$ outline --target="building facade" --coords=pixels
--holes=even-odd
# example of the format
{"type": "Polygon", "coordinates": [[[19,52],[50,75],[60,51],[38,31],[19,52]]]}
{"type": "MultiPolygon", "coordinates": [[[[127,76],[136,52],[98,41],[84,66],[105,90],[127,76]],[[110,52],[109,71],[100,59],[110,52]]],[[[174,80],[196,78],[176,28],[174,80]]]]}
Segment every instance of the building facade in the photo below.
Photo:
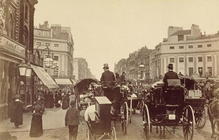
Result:
{"type": "Polygon", "coordinates": [[[34,6],[39,1],[35,0],[1,0],[0,3],[0,66],[1,64],[0,71],[0,120],[7,118],[10,113],[10,106],[13,98],[16,94],[20,94],[25,104],[31,104],[32,100],[32,95],[34,90],[32,86],[34,81],[34,75],[27,79],[25,78],[21,78],[19,73],[18,66],[21,62],[30,63],[35,63],[34,60],[36,60],[33,50],[33,28],[34,18],[33,20],[35,10],[34,6]],[[28,85],[24,87],[23,85],[28,85]]]}
{"type": "Polygon", "coordinates": [[[150,57],[151,50],[146,47],[143,47],[137,51],[134,52],[128,55],[130,56],[126,59],[122,59],[115,65],[114,70],[116,73],[121,74],[123,73],[121,72],[126,72],[126,75],[127,79],[138,80],[149,81],[150,79],[150,57]]]}
{"type": "Polygon", "coordinates": [[[74,58],[74,69],[73,71],[74,75],[74,79],[75,81],[79,81],[83,79],[90,78],[95,78],[88,67],[88,63],[87,63],[86,59],[82,58],[74,58]]]}
{"type": "Polygon", "coordinates": [[[73,61],[74,45],[73,38],[72,36],[70,27],[64,27],[60,25],[51,25],[51,27],[49,27],[49,25],[47,21],[43,23],[45,24],[39,25],[39,27],[38,28],[34,28],[34,49],[38,50],[39,51],[44,63],[43,62],[43,66],[48,73],[54,78],[72,78],[73,76],[73,61]]]}
{"type": "Polygon", "coordinates": [[[209,35],[202,34],[200,30],[198,25],[193,24],[189,30],[185,30],[180,27],[175,27],[171,26],[168,30],[168,38],[166,39],[158,45],[150,56],[151,64],[151,77],[154,78],[164,75],[167,71],[167,65],[171,63],[174,67],[174,71],[178,73],[183,73],[181,74],[190,76],[194,75],[198,75],[201,77],[219,77],[219,32],[215,34],[209,35]]]}

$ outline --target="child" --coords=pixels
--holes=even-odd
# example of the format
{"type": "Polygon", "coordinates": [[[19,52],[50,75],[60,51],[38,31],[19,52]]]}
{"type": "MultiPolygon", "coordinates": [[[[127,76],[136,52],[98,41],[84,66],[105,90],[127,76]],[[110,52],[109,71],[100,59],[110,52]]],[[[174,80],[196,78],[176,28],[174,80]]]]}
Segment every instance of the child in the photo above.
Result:
{"type": "Polygon", "coordinates": [[[70,106],[66,113],[65,118],[65,126],[68,126],[69,130],[69,140],[76,140],[78,131],[78,127],[79,123],[80,112],[76,107],[76,102],[77,101],[73,100],[70,102],[70,106]]]}

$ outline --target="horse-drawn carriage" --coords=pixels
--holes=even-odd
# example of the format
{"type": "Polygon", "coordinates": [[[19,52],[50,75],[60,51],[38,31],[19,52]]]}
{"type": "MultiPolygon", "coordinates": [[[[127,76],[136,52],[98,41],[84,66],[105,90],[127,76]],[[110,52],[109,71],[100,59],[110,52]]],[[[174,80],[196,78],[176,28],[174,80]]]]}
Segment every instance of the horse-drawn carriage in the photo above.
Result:
{"type": "Polygon", "coordinates": [[[194,114],[195,118],[196,128],[200,129],[204,127],[207,119],[207,111],[206,98],[203,93],[201,88],[198,83],[198,82],[202,82],[200,80],[191,78],[189,77],[182,77],[181,79],[181,83],[185,88],[185,103],[186,105],[190,105],[194,110],[194,114]]]}
{"type": "MultiPolygon", "coordinates": [[[[86,106],[85,111],[84,117],[88,127],[87,132],[87,138],[90,139],[98,140],[107,139],[113,139],[113,140],[117,139],[116,134],[116,128],[119,121],[123,134],[127,134],[127,128],[129,115],[128,112],[128,107],[126,97],[123,93],[121,87],[117,86],[112,89],[112,97],[110,100],[105,96],[103,96],[103,91],[98,89],[102,89],[101,85],[97,82],[96,81],[97,87],[93,87],[92,91],[88,94],[94,93],[93,94],[92,96],[87,96],[92,101],[86,106]]],[[[86,87],[89,88],[89,87],[92,82],[89,83],[86,87]]],[[[85,87],[85,84],[81,84],[84,85],[85,87]]]]}
{"type": "Polygon", "coordinates": [[[165,130],[170,127],[182,126],[185,140],[192,140],[193,138],[194,132],[194,128],[195,120],[193,108],[189,105],[185,105],[185,90],[181,85],[179,79],[171,79],[173,80],[168,80],[168,86],[167,86],[164,91],[163,84],[161,83],[153,86],[150,93],[145,100],[145,104],[143,110],[143,126],[145,137],[146,139],[150,139],[150,134],[152,131],[153,126],[156,126],[158,133],[158,128],[160,128],[160,136],[165,136],[165,130]]]}

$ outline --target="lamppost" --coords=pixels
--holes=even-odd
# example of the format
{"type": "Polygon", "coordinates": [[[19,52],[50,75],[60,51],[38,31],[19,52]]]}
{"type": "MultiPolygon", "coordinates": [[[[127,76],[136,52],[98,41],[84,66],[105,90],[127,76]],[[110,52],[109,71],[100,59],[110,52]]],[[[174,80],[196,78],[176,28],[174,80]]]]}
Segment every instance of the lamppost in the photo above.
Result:
{"type": "MultiPolygon", "coordinates": [[[[26,80],[23,81],[24,85],[23,83],[24,88],[23,95],[24,93],[24,98],[25,106],[27,104],[28,96],[27,94],[30,94],[28,93],[26,93],[27,85],[26,79],[31,77],[32,71],[32,69],[29,63],[27,63],[27,64],[22,61],[23,62],[19,65],[18,66],[21,79],[22,78],[26,80]]],[[[30,99],[32,99],[31,97],[30,99]]],[[[30,102],[32,102],[31,100],[30,102]]]]}

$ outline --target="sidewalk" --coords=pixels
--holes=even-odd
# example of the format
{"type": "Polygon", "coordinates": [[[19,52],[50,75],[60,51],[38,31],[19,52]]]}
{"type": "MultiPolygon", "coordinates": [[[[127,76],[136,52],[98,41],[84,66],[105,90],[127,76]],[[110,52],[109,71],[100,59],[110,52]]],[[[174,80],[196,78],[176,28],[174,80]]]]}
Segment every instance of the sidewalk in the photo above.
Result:
{"type": "MultiPolygon", "coordinates": [[[[55,108],[51,109],[46,109],[43,115],[43,129],[45,130],[50,129],[54,129],[58,128],[65,127],[64,119],[66,111],[59,108],[55,108]]],[[[15,128],[14,124],[10,122],[10,119],[4,120],[4,121],[0,123],[0,132],[4,131],[15,132],[20,132],[29,131],[30,129],[31,121],[32,117],[32,113],[24,113],[23,116],[23,125],[19,126],[19,128],[15,128]]]]}
{"type": "MultiPolygon", "coordinates": [[[[41,137],[33,138],[29,137],[30,126],[31,126],[32,113],[24,113],[23,116],[23,125],[19,126],[19,128],[15,128],[14,124],[10,122],[10,119],[4,120],[4,121],[0,123],[0,132],[3,132],[8,131],[12,136],[16,136],[17,138],[17,140],[67,140],[68,138],[68,129],[65,125],[64,118],[65,120],[65,114],[67,110],[63,110],[60,108],[55,108],[51,109],[46,109],[43,115],[43,129],[44,133],[41,137]]],[[[78,138],[80,138],[80,140],[85,140],[86,135],[85,134],[86,128],[86,124],[84,123],[80,125],[79,128],[78,138]]],[[[83,116],[83,112],[81,112],[82,117],[83,116]]]]}

